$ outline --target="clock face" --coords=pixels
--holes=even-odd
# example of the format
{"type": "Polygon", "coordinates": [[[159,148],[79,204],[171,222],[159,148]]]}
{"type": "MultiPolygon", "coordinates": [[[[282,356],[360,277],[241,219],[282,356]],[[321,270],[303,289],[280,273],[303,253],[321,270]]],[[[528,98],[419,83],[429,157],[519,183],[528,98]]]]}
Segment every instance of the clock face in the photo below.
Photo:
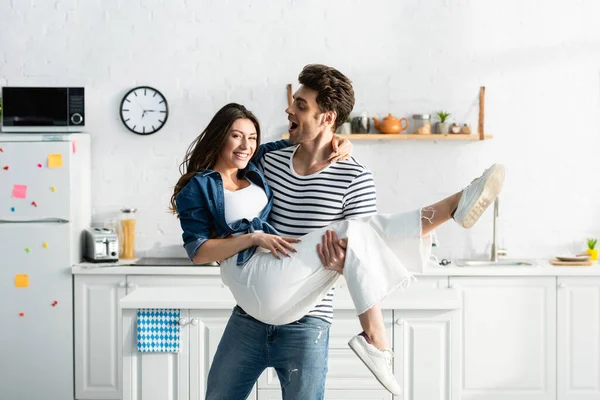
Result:
{"type": "Polygon", "coordinates": [[[157,90],[153,88],[145,86],[141,86],[130,90],[124,97],[121,103],[120,114],[123,122],[129,130],[137,134],[144,135],[148,135],[156,132],[164,126],[168,117],[168,105],[164,96],[157,90]]]}

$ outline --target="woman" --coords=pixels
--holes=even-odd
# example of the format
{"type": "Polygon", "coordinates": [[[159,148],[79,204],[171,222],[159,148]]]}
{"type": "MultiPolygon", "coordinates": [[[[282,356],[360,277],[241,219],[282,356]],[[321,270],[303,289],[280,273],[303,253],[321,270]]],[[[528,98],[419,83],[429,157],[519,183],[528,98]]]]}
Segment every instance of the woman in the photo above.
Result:
{"type": "MultiPolygon", "coordinates": [[[[495,164],[464,190],[428,207],[404,214],[378,215],[358,219],[341,221],[297,239],[279,236],[268,220],[273,194],[255,163],[268,151],[288,146],[285,140],[260,146],[260,127],[254,115],[241,105],[229,104],[218,111],[202,134],[190,145],[184,163],[186,170],[176,185],[170,206],[179,216],[183,232],[184,247],[195,264],[221,260],[221,275],[224,283],[229,286],[238,304],[251,316],[267,324],[276,325],[288,324],[301,318],[322,298],[339,277],[337,272],[321,266],[317,247],[328,230],[332,230],[339,236],[348,238],[343,274],[359,316],[372,313],[382,299],[397,288],[408,286],[412,277],[410,270],[421,270],[429,258],[431,245],[429,232],[452,217],[465,228],[471,227],[500,191],[504,178],[504,167],[495,164]]],[[[360,318],[364,331],[350,340],[349,345],[386,388],[394,394],[400,394],[400,388],[394,378],[390,362],[391,352],[377,343],[385,343],[385,330],[382,318],[373,317],[370,321],[360,318]]]]}

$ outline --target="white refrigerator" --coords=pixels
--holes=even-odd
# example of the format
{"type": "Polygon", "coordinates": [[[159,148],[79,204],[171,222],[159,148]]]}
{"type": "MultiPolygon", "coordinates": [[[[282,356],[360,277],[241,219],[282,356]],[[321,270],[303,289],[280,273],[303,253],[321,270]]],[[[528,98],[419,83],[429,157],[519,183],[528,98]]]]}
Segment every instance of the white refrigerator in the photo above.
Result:
{"type": "Polygon", "coordinates": [[[87,134],[42,135],[38,134],[0,134],[0,377],[0,399],[21,400],[74,400],[73,280],[70,268],[81,260],[83,230],[91,225],[90,140],[87,134]]]}

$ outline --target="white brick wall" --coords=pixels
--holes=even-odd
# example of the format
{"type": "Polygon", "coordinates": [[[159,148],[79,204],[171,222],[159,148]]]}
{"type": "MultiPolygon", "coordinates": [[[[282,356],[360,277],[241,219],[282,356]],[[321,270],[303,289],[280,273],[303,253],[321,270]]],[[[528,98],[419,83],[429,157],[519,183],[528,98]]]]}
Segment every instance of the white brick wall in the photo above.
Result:
{"type": "MultiPolygon", "coordinates": [[[[294,82],[303,65],[314,62],[331,64],[353,78],[357,95],[356,110],[381,116],[391,112],[398,116],[447,108],[461,121],[476,123],[475,101],[480,84],[487,87],[486,128],[496,138],[486,143],[355,142],[355,155],[375,173],[381,211],[406,210],[435,201],[464,186],[491,161],[504,161],[509,173],[501,207],[502,237],[512,256],[550,256],[561,249],[580,250],[587,236],[600,236],[600,193],[598,178],[600,139],[600,31],[597,27],[600,3],[594,0],[564,1],[509,0],[500,2],[489,0],[323,1],[111,0],[0,0],[0,85],[86,85],[88,130],[93,136],[93,208],[96,222],[104,221],[124,205],[139,207],[138,247],[143,255],[183,255],[178,222],[166,212],[172,186],[178,178],[177,167],[190,141],[200,132],[218,108],[230,101],[244,103],[259,116],[267,139],[274,140],[285,130],[286,83],[294,82]],[[135,136],[122,126],[118,113],[119,102],[128,89],[141,84],[157,87],[168,97],[171,113],[165,129],[150,137],[135,136]]],[[[491,240],[491,212],[472,230],[465,233],[452,224],[439,229],[442,245],[437,254],[450,257],[483,255],[491,240]]]]}

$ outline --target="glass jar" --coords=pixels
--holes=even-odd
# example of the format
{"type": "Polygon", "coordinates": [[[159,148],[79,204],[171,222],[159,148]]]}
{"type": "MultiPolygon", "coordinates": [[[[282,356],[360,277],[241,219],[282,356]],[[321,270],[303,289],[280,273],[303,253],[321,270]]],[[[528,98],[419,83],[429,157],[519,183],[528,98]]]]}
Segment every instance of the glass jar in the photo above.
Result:
{"type": "Polygon", "coordinates": [[[125,259],[135,259],[135,239],[136,217],[136,213],[137,209],[133,208],[123,208],[121,210],[119,228],[120,254],[120,258],[125,259]]]}
{"type": "Polygon", "coordinates": [[[417,134],[431,134],[431,114],[413,114],[412,119],[412,129],[413,127],[412,133],[417,134]]]}

